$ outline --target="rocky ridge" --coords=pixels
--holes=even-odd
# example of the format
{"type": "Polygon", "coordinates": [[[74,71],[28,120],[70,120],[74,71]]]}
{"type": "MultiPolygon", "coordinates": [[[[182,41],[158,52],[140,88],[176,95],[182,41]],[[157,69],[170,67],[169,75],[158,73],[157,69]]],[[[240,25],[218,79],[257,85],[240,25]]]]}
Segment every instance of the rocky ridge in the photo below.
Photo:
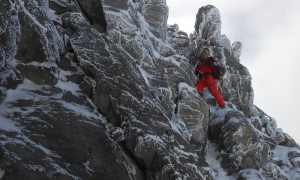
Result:
{"type": "Polygon", "coordinates": [[[290,137],[277,127],[276,121],[253,104],[253,92],[250,73],[239,61],[242,45],[239,41],[232,44],[225,35],[221,35],[221,19],[218,10],[212,6],[201,7],[196,17],[195,32],[189,37],[175,25],[167,26],[168,10],[165,0],[120,1],[98,0],[87,1],[81,0],[11,0],[2,0],[0,10],[0,76],[1,80],[0,93],[0,177],[4,179],[102,179],[214,179],[220,178],[249,179],[254,177],[258,179],[300,179],[300,150],[298,144],[290,137]],[[194,87],[195,79],[193,70],[201,47],[209,47],[224,72],[219,87],[227,103],[225,109],[219,109],[210,93],[206,90],[200,95],[194,87]],[[217,157],[207,156],[214,151],[217,157]],[[220,169],[211,162],[220,163],[220,169]]]}

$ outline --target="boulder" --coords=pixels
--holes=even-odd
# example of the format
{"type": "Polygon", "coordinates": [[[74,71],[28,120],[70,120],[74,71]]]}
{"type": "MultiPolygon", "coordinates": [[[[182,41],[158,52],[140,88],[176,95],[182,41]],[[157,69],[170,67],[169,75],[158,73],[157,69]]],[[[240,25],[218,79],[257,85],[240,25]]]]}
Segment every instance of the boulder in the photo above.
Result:
{"type": "Polygon", "coordinates": [[[251,125],[244,116],[243,114],[238,111],[228,111],[221,109],[214,112],[210,121],[209,125],[210,129],[210,133],[209,138],[217,142],[218,146],[222,152],[220,156],[222,157],[221,163],[224,169],[229,173],[233,173],[240,170],[249,168],[254,169],[259,169],[266,166],[268,159],[269,146],[259,139],[255,131],[251,125]]]}

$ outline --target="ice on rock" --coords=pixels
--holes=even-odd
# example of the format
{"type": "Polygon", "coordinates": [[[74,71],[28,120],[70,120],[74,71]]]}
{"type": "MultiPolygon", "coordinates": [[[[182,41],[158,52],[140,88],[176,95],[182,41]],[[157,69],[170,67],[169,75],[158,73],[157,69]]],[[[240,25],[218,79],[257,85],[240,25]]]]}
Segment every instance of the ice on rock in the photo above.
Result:
{"type": "Polygon", "coordinates": [[[234,42],[232,45],[232,48],[233,54],[236,59],[239,59],[241,55],[242,51],[242,43],[237,41],[238,42],[234,42]]]}
{"type": "Polygon", "coordinates": [[[211,5],[206,5],[208,6],[204,6],[199,9],[196,17],[195,30],[199,35],[200,38],[203,39],[208,40],[213,39],[217,41],[221,38],[221,18],[218,9],[211,5]]]}
{"type": "Polygon", "coordinates": [[[27,0],[25,1],[2,1],[0,9],[0,172],[0,178],[7,179],[94,179],[124,179],[129,180],[152,179],[215,179],[219,180],[248,179],[295,179],[299,177],[300,153],[298,144],[281,129],[277,127],[276,121],[253,104],[253,92],[250,72],[239,61],[242,45],[239,41],[232,44],[226,35],[221,35],[221,17],[217,8],[211,5],[200,7],[195,21],[195,32],[189,36],[176,25],[167,26],[168,8],[165,0],[93,0],[89,1],[81,0],[72,1],[56,0],[45,1],[27,0]],[[218,86],[226,102],[225,108],[219,108],[208,89],[199,93],[194,86],[197,79],[193,72],[203,47],[208,47],[223,71],[218,86]]]}

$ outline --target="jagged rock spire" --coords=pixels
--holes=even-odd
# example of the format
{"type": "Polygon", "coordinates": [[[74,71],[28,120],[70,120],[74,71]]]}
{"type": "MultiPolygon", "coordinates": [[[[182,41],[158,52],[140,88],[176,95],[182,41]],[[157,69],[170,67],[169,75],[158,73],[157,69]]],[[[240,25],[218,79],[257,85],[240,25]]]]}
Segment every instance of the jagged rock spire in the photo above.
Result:
{"type": "Polygon", "coordinates": [[[195,33],[196,31],[199,35],[199,38],[207,40],[210,39],[214,39],[219,40],[221,36],[221,19],[219,11],[217,8],[211,5],[207,5],[200,8],[199,9],[196,17],[195,28],[195,33]]]}

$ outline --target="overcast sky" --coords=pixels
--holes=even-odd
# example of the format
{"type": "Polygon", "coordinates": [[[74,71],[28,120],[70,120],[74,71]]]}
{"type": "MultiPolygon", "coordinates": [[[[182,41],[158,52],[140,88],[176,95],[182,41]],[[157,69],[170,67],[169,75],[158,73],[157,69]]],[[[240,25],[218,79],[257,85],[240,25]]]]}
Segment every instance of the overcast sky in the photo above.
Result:
{"type": "Polygon", "coordinates": [[[300,44],[300,0],[225,0],[190,0],[186,1],[178,0],[166,0],[169,7],[169,24],[178,23],[179,29],[191,34],[194,30],[195,18],[199,8],[208,4],[213,5],[220,11],[222,24],[222,34],[224,34],[230,39],[231,43],[238,41],[242,42],[243,48],[240,62],[249,69],[252,79],[252,84],[254,91],[254,103],[266,113],[277,121],[277,125],[294,138],[300,144],[300,44]]]}

